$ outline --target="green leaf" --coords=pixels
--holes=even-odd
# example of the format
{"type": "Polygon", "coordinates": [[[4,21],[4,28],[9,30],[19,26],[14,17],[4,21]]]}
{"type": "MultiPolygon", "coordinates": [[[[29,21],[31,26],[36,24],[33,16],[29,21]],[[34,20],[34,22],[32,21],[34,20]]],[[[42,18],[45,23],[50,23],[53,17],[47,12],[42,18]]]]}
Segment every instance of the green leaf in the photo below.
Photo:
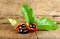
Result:
{"type": "Polygon", "coordinates": [[[38,29],[45,30],[54,30],[58,28],[58,27],[57,23],[53,20],[52,20],[47,17],[43,17],[43,18],[36,20],[36,22],[35,22],[37,25],[38,29]]]}
{"type": "Polygon", "coordinates": [[[35,19],[32,8],[29,6],[24,4],[24,5],[21,6],[21,10],[22,14],[24,17],[27,24],[30,24],[34,22],[35,20],[35,19]]]}
{"type": "Polygon", "coordinates": [[[8,20],[12,26],[16,26],[18,22],[19,21],[17,21],[14,19],[9,18],[8,20]]]}

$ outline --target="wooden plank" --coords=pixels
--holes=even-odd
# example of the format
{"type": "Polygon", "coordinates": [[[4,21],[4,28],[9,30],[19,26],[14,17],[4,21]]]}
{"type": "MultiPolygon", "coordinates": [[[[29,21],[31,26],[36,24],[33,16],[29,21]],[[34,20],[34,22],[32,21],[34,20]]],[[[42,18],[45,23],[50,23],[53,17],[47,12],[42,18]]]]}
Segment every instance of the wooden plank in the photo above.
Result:
{"type": "Polygon", "coordinates": [[[25,0],[16,0],[18,1],[14,0],[10,0],[6,1],[8,0],[2,0],[4,1],[0,1],[0,5],[2,10],[1,13],[5,15],[14,14],[12,15],[17,14],[18,16],[20,12],[21,14],[20,7],[21,5],[25,3],[26,4],[30,5],[33,9],[34,13],[37,15],[49,15],[53,14],[56,15],[60,15],[60,8],[59,4],[60,0],[59,2],[55,0],[56,1],[48,0],[44,1],[46,0],[36,0],[30,1],[32,0],[28,1],[30,0],[23,1],[25,0]],[[36,5],[37,5],[37,6],[36,7],[36,5]]]}
{"type": "Polygon", "coordinates": [[[53,16],[47,15],[35,15],[36,18],[41,18],[47,16],[48,18],[53,19],[53,16]]]}
{"type": "Polygon", "coordinates": [[[8,18],[10,18],[20,21],[24,21],[24,18],[20,17],[11,17],[11,16],[7,18],[1,18],[0,20],[0,24],[3,23],[9,23],[8,18]]]}
{"type": "Polygon", "coordinates": [[[57,1],[57,0],[53,1],[52,0],[34,0],[33,4],[31,4],[34,10],[34,11],[36,15],[50,15],[53,14],[53,15],[60,15],[60,8],[59,7],[60,6],[58,2],[60,2],[60,1],[57,1]],[[36,2],[34,3],[34,2],[36,2]],[[36,3],[36,4],[35,4],[36,3]],[[36,6],[37,5],[37,6],[36,6]]]}
{"type": "Polygon", "coordinates": [[[36,32],[38,39],[60,39],[60,25],[59,23],[59,28],[57,30],[47,31],[38,31],[36,32]]]}
{"type": "Polygon", "coordinates": [[[36,39],[35,31],[34,33],[23,34],[19,34],[16,30],[15,32],[14,27],[9,26],[5,26],[4,28],[4,26],[0,26],[0,39],[36,39]]]}
{"type": "Polygon", "coordinates": [[[55,17],[54,19],[60,24],[60,17],[55,17]]]}
{"type": "Polygon", "coordinates": [[[9,19],[0,19],[0,24],[5,23],[9,23],[8,20],[9,19]]]}
{"type": "Polygon", "coordinates": [[[23,16],[15,15],[4,15],[0,16],[0,18],[23,18],[23,16]]]}
{"type": "MultiPolygon", "coordinates": [[[[6,16],[0,17],[0,23],[9,23],[8,20],[8,18],[16,19],[17,20],[24,21],[24,20],[23,16],[18,17],[20,16],[15,16],[11,15],[13,16],[6,16]]],[[[44,17],[44,15],[36,15],[35,18],[40,18],[44,17]]],[[[48,17],[52,19],[54,18],[51,16],[46,16],[48,17]]]]}
{"type": "MultiPolygon", "coordinates": [[[[6,16],[8,17],[0,18],[0,24],[9,24],[8,19],[9,18],[15,19],[20,21],[24,21],[24,20],[23,16],[17,17],[19,16],[6,16]]],[[[60,24],[60,19],[59,21],[60,17],[55,17],[53,18],[53,16],[46,16],[49,17],[51,19],[52,19],[56,20],[58,24],[59,22],[60,24]]],[[[35,15],[35,18],[41,18],[45,16],[46,15],[35,15]]]]}

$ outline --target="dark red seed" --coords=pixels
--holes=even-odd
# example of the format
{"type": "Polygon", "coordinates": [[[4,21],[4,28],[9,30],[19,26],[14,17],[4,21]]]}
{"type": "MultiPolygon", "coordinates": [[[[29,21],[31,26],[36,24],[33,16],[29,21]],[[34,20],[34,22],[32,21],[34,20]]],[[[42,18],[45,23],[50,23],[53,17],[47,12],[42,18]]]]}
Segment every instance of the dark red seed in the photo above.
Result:
{"type": "Polygon", "coordinates": [[[27,29],[23,30],[25,29],[20,29],[19,28],[18,33],[25,34],[29,33],[29,30],[27,29]]]}
{"type": "Polygon", "coordinates": [[[31,23],[29,27],[32,28],[36,28],[36,25],[32,24],[31,23]]]}

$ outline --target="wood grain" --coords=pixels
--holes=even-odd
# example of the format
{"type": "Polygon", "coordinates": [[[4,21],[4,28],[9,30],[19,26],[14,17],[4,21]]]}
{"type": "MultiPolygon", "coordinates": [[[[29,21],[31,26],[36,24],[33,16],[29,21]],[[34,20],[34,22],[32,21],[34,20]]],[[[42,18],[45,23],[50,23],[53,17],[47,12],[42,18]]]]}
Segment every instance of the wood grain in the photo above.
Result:
{"type": "Polygon", "coordinates": [[[5,26],[0,26],[0,39],[36,39],[37,38],[35,34],[35,31],[34,33],[24,34],[19,34],[16,30],[15,32],[14,27],[9,26],[3,27],[5,26]]]}
{"type": "Polygon", "coordinates": [[[60,17],[55,17],[55,19],[59,24],[60,22],[60,17]]]}
{"type": "Polygon", "coordinates": [[[57,30],[47,31],[38,31],[36,32],[37,34],[38,39],[60,39],[60,25],[59,23],[59,28],[57,30]]]}
{"type": "Polygon", "coordinates": [[[39,18],[43,18],[41,17],[47,16],[52,19],[58,21],[56,22],[60,24],[60,0],[0,0],[0,39],[60,39],[60,26],[59,24],[59,29],[58,30],[50,31],[38,31],[33,33],[25,34],[18,34],[13,28],[8,21],[8,18],[11,18],[16,19],[20,21],[23,21],[24,19],[21,14],[21,9],[20,9],[22,4],[26,4],[30,6],[32,7],[30,8],[32,8],[35,15],[36,19],[39,18]]]}
{"type": "MultiPolygon", "coordinates": [[[[23,16],[19,16],[21,17],[17,16],[11,15],[13,16],[6,16],[3,18],[2,16],[0,19],[0,24],[9,24],[8,18],[10,18],[14,19],[18,21],[24,21],[24,20],[23,16]],[[6,17],[6,18],[5,19],[5,17],[6,17]]],[[[38,19],[43,17],[46,16],[53,20],[55,20],[59,25],[60,23],[60,17],[56,17],[44,15],[36,15],[35,18],[38,19]]]]}
{"type": "Polygon", "coordinates": [[[59,0],[57,1],[58,0],[51,1],[53,0],[24,0],[26,1],[22,0],[0,0],[0,14],[3,15],[1,14],[6,15],[12,15],[10,14],[15,15],[21,15],[21,9],[20,8],[22,4],[27,4],[31,6],[33,10],[36,15],[60,15],[60,6],[59,2],[60,2],[59,0]]]}

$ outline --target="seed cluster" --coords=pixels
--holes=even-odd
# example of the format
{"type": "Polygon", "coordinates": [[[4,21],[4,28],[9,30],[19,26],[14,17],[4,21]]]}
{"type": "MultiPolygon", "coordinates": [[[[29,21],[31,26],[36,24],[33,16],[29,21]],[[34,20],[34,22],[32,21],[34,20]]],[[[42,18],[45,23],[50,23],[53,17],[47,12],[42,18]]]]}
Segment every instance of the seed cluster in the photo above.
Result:
{"type": "Polygon", "coordinates": [[[36,31],[37,29],[36,25],[34,24],[27,25],[26,23],[22,23],[18,25],[15,27],[15,31],[16,30],[19,32],[17,33],[26,34],[30,32],[36,31]]]}

